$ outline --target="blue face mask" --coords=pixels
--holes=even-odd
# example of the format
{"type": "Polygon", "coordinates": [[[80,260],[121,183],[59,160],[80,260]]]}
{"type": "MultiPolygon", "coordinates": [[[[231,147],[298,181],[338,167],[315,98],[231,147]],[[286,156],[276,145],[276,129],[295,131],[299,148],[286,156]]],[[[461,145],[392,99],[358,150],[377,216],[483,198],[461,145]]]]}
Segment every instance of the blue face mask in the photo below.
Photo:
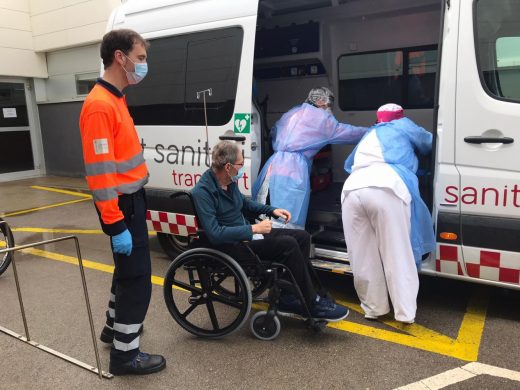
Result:
{"type": "Polygon", "coordinates": [[[130,85],[134,85],[137,84],[144,79],[144,78],[147,74],[148,68],[147,63],[134,63],[129,57],[125,55],[125,56],[128,60],[134,64],[134,70],[133,72],[129,72],[123,67],[124,71],[125,69],[127,79],[130,85]]]}
{"type": "Polygon", "coordinates": [[[238,171],[237,175],[231,177],[232,181],[236,183],[239,179],[243,177],[244,171],[244,166],[242,166],[238,171]]]}

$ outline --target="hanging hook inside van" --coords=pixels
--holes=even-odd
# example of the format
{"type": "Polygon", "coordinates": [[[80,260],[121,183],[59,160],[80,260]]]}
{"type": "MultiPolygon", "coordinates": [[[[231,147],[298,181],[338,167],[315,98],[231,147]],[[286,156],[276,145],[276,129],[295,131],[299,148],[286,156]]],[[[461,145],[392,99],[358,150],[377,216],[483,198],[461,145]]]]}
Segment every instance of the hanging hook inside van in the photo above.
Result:
{"type": "Polygon", "coordinates": [[[212,88],[209,88],[204,90],[198,91],[196,93],[197,100],[199,100],[201,94],[203,97],[203,105],[205,122],[206,138],[206,144],[209,149],[208,123],[207,119],[206,98],[206,94],[207,92],[208,96],[212,96],[212,88]]]}

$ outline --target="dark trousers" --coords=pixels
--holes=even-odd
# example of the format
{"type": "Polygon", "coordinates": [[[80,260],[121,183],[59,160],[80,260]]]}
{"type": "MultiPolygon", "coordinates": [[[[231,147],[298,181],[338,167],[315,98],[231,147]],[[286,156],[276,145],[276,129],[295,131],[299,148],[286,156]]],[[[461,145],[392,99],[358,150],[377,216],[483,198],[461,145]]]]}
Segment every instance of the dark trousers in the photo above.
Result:
{"type": "Polygon", "coordinates": [[[146,201],[143,189],[133,194],[119,196],[119,207],[124,215],[125,223],[132,236],[132,252],[129,256],[113,253],[115,268],[112,281],[111,296],[107,313],[107,326],[114,328],[114,341],[110,355],[111,365],[117,365],[133,359],[139,353],[139,331],[147,312],[151,296],[151,264],[148,239],[148,231],[146,221],[146,201]]]}
{"type": "MultiPolygon", "coordinates": [[[[311,264],[309,260],[311,237],[309,233],[303,230],[291,229],[272,229],[271,233],[264,235],[264,239],[250,241],[248,244],[261,260],[277,262],[287,266],[293,275],[307,302],[310,305],[315,301],[317,294],[311,278],[310,271],[311,264]]],[[[251,257],[246,248],[239,244],[232,248],[226,245],[219,249],[227,253],[238,261],[245,258],[251,257]]]]}

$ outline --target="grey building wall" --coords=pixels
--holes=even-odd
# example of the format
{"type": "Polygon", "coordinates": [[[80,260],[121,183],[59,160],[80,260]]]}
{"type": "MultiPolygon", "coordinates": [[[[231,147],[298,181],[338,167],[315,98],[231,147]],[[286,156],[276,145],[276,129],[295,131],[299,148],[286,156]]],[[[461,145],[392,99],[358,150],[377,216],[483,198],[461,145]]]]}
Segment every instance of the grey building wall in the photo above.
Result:
{"type": "Polygon", "coordinates": [[[47,175],[52,175],[76,177],[84,176],[84,168],[80,133],[79,128],[79,117],[83,101],[75,102],[49,104],[41,104],[38,106],[46,169],[47,175]]]}

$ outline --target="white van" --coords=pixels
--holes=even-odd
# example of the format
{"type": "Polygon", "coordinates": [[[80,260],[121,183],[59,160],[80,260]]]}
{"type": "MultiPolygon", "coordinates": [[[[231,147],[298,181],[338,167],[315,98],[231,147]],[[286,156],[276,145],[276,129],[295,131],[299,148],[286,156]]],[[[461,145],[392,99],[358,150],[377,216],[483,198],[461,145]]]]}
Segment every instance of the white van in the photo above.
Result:
{"type": "MultiPolygon", "coordinates": [[[[151,176],[147,188],[150,227],[155,230],[164,249],[172,256],[186,248],[186,234],[195,229],[194,217],[187,214],[187,205],[168,196],[175,190],[190,190],[210,164],[208,152],[222,138],[235,140],[243,145],[247,171],[240,184],[244,193],[249,194],[261,166],[270,153],[269,129],[289,108],[302,103],[311,87],[326,86],[336,92],[335,115],[340,122],[369,126],[374,123],[376,108],[387,101],[403,105],[407,116],[434,133],[435,147],[431,157],[421,162],[421,192],[434,217],[438,250],[424,260],[421,273],[520,289],[520,0],[128,0],[113,12],[108,29],[132,28],[149,40],[149,75],[140,85],[127,90],[127,100],[141,139],[151,176]],[[208,123],[206,133],[204,104],[208,123]]],[[[340,189],[346,177],[342,163],[353,147],[336,145],[324,148],[314,159],[312,174],[313,190],[306,229],[313,235],[315,267],[348,273],[348,259],[341,223],[340,189]]]]}

